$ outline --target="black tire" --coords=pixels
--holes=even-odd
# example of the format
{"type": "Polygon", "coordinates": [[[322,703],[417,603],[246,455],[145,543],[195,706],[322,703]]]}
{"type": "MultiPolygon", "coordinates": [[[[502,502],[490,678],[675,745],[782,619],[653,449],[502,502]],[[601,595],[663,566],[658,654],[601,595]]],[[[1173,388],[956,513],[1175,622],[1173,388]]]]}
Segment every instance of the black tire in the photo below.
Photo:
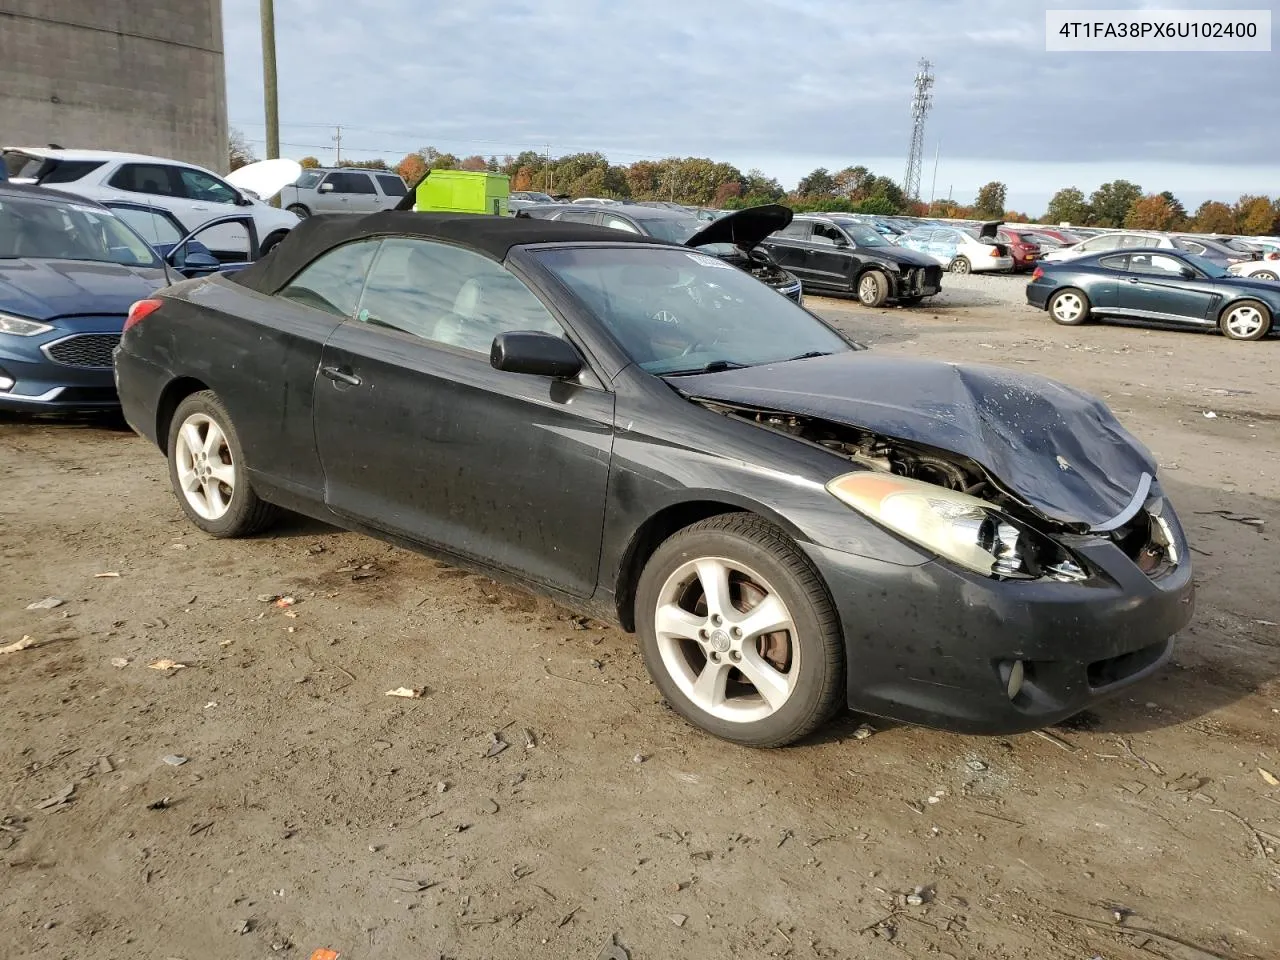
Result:
{"type": "Polygon", "coordinates": [[[281,509],[260,499],[252,488],[248,480],[242,448],[230,416],[216,394],[207,390],[188,395],[177,407],[170,423],[166,449],[168,454],[170,481],[176,497],[184,512],[197,527],[216,538],[232,538],[249,536],[265,529],[278,518],[281,509]],[[229,500],[223,513],[213,518],[201,516],[184,491],[180,477],[178,442],[183,427],[191,417],[202,417],[216,424],[225,439],[225,458],[221,458],[222,466],[231,466],[234,479],[229,500]]]}
{"type": "Polygon", "coordinates": [[[903,297],[898,299],[897,304],[904,307],[914,307],[922,303],[925,298],[924,296],[911,296],[909,297],[903,297]]]}
{"type": "Polygon", "coordinates": [[[1069,287],[1053,292],[1046,305],[1046,309],[1051,319],[1056,323],[1067,326],[1079,326],[1089,321],[1091,314],[1091,304],[1086,294],[1081,289],[1069,287]],[[1072,310],[1073,299],[1078,306],[1078,310],[1072,310]]]}
{"type": "Polygon", "coordinates": [[[1251,280],[1252,279],[1275,281],[1280,279],[1280,274],[1267,270],[1260,270],[1262,271],[1257,271],[1250,275],[1251,280]]]}
{"type": "Polygon", "coordinates": [[[276,231],[265,238],[260,247],[260,256],[265,256],[287,236],[288,231],[276,231]]]}
{"type": "Polygon", "coordinates": [[[287,211],[292,213],[300,219],[307,219],[311,214],[310,210],[305,206],[301,204],[291,204],[286,209],[287,211]]]}
{"type": "Polygon", "coordinates": [[[957,256],[951,263],[948,268],[951,273],[964,275],[972,273],[971,264],[967,257],[963,256],[957,256]]]}
{"type": "Polygon", "coordinates": [[[1272,327],[1273,317],[1266,304],[1256,300],[1240,300],[1228,304],[1219,316],[1219,326],[1223,334],[1230,339],[1241,341],[1256,341],[1266,337],[1272,327]],[[1246,327],[1247,332],[1243,332],[1240,317],[1243,311],[1255,311],[1254,317],[1261,322],[1255,326],[1246,327]]]}
{"type": "Polygon", "coordinates": [[[856,282],[856,294],[860,302],[866,307],[877,308],[883,306],[889,296],[890,286],[888,278],[882,271],[873,269],[865,272],[859,276],[856,282]]]}
{"type": "MultiPolygon", "coordinates": [[[[845,689],[845,646],[836,609],[816,568],[788,537],[774,525],[748,512],[719,515],[681,530],[660,545],[645,566],[637,587],[635,616],[642,654],[653,682],[674,710],[694,725],[718,737],[752,747],[780,747],[806,736],[828,720],[841,704],[845,689]],[[664,589],[681,568],[705,557],[744,565],[759,575],[784,605],[796,629],[788,632],[787,653],[796,677],[787,698],[767,716],[753,720],[723,719],[705,710],[687,696],[665,662],[655,620],[664,589]]],[[[697,641],[691,640],[683,647],[702,657],[703,670],[713,653],[699,653],[697,641]]],[[[736,668],[728,666],[726,676],[732,676],[736,668]]],[[[739,586],[739,597],[748,587],[739,586]]]]}

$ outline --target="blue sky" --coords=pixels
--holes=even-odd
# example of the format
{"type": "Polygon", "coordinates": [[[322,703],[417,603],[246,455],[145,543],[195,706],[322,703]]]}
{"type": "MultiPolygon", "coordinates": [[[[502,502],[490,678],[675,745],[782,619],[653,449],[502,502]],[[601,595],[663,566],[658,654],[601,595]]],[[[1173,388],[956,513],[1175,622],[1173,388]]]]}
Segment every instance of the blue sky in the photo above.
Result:
{"type": "MultiPolygon", "coordinates": [[[[332,161],[334,127],[343,125],[343,156],[394,160],[428,143],[461,156],[551,149],[553,155],[598,148],[616,162],[691,154],[763,169],[789,187],[812,168],[861,164],[900,181],[909,139],[911,84],[920,56],[935,63],[934,107],[927,123],[923,195],[931,193],[935,149],[940,147],[936,191],[966,203],[988,179],[1007,182],[1009,207],[1038,214],[1056,188],[1073,184],[1088,192],[1105,180],[1129,178],[1150,191],[1173,190],[1191,210],[1205,198],[1234,200],[1243,191],[1280,195],[1280,61],[1275,53],[1045,53],[1045,3],[1010,0],[713,0],[646,0],[494,0],[486,5],[373,0],[350,5],[310,0],[275,0],[283,155],[332,161]]],[[[263,130],[258,0],[223,0],[229,119],[262,151],[263,130]]],[[[1054,7],[1190,7],[1172,0],[1142,4],[1072,0],[1054,7]]],[[[1197,0],[1194,8],[1241,8],[1251,4],[1197,0]]]]}

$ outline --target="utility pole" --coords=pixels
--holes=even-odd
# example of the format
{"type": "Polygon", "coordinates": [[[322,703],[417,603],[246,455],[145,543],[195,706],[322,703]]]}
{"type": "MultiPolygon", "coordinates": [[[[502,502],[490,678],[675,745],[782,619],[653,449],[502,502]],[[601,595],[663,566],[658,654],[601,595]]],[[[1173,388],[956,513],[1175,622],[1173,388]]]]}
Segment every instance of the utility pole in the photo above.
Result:
{"type": "Polygon", "coordinates": [[[929,215],[932,215],[932,212],[936,189],[936,181],[940,151],[940,140],[935,148],[935,161],[932,180],[929,207],[929,215]]]}
{"type": "Polygon", "coordinates": [[[549,194],[551,191],[550,154],[550,146],[549,142],[546,146],[544,170],[544,192],[549,194]]]}
{"type": "Polygon", "coordinates": [[[274,0],[260,0],[262,57],[263,61],[264,100],[266,139],[266,159],[274,159],[280,157],[278,98],[274,17],[274,0]]]}
{"type": "Polygon", "coordinates": [[[336,143],[335,151],[336,155],[335,160],[335,166],[341,166],[341,154],[342,128],[338,124],[335,135],[331,139],[336,143]]]}
{"type": "Polygon", "coordinates": [[[919,200],[920,184],[923,152],[925,119],[930,108],[932,98],[931,91],[934,81],[930,62],[923,58],[918,62],[919,69],[914,79],[915,93],[911,103],[913,124],[903,190],[907,200],[919,200]]]}

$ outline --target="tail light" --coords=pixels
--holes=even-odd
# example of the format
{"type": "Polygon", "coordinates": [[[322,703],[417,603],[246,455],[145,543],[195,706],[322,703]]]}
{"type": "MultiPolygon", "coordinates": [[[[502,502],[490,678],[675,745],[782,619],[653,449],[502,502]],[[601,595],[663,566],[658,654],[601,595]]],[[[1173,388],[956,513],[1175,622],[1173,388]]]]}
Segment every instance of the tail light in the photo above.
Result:
{"type": "Polygon", "coordinates": [[[1275,260],[1280,259],[1280,253],[1276,252],[1269,252],[1265,254],[1265,259],[1271,260],[1275,260]]]}
{"type": "Polygon", "coordinates": [[[122,330],[127,331],[162,306],[163,301],[155,297],[134,302],[130,308],[122,330]]]}
{"type": "Polygon", "coordinates": [[[994,258],[998,258],[1002,255],[1000,251],[997,247],[993,246],[990,249],[990,256],[994,258]]]}
{"type": "Polygon", "coordinates": [[[1042,267],[1036,267],[1032,274],[1032,280],[1038,280],[1044,276],[1044,272],[1042,267]]]}

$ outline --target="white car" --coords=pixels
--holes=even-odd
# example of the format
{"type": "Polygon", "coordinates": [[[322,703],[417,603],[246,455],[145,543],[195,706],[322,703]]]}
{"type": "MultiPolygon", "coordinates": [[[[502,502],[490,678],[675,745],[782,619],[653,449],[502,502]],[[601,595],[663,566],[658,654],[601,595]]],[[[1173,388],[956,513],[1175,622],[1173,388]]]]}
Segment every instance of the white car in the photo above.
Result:
{"type": "MultiPolygon", "coordinates": [[[[15,182],[33,183],[97,200],[142,202],[170,211],[189,232],[212,220],[225,215],[251,213],[264,255],[301,221],[294,214],[268,205],[255,189],[260,183],[235,185],[238,170],[225,179],[204,168],[163,158],[107,151],[5,147],[2,154],[15,182]]],[[[280,161],[268,161],[241,169],[262,168],[280,161]]],[[[298,176],[297,172],[279,184],[275,193],[298,176]]]]}
{"type": "Polygon", "coordinates": [[[1175,244],[1169,237],[1153,233],[1123,232],[1112,232],[1096,235],[1071,246],[1063,247],[1045,254],[1041,259],[1046,262],[1061,262],[1092,254],[1120,249],[1137,248],[1174,248],[1175,244]]]}
{"type": "Polygon", "coordinates": [[[1274,253],[1264,254],[1263,259],[1239,262],[1231,265],[1227,269],[1232,275],[1260,280],[1280,281],[1280,251],[1274,253]]]}
{"type": "Polygon", "coordinates": [[[996,242],[995,231],[999,223],[983,224],[978,237],[965,230],[954,227],[924,224],[911,230],[897,238],[897,245],[921,253],[937,262],[952,273],[965,274],[972,272],[1011,271],[1014,263],[1005,246],[996,242]]]}

